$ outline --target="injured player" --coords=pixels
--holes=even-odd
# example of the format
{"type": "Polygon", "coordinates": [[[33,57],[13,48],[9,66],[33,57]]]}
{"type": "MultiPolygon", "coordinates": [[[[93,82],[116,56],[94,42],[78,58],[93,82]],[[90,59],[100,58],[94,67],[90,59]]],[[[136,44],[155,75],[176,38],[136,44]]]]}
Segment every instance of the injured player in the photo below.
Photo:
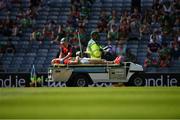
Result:
{"type": "MultiPolygon", "coordinates": [[[[108,61],[104,59],[89,58],[83,57],[82,59],[80,56],[80,52],[79,50],[76,54],[76,57],[69,57],[68,59],[64,60],[64,64],[119,64],[124,61],[123,57],[121,56],[115,57],[117,58],[113,61],[108,61]]],[[[52,60],[54,61],[52,62],[50,63],[52,64],[60,64],[59,61],[52,60]]]]}

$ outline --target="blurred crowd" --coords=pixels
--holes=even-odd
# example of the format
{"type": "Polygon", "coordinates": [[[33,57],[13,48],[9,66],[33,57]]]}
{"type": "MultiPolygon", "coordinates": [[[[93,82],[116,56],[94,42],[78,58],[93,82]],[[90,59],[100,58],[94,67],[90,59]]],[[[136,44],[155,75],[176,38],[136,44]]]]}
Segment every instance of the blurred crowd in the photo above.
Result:
{"type": "MultiPolygon", "coordinates": [[[[180,0],[154,0],[153,4],[151,9],[147,9],[142,11],[135,7],[132,12],[125,10],[119,13],[113,8],[112,11],[109,15],[106,10],[102,8],[97,25],[95,31],[106,34],[106,39],[107,51],[104,52],[103,58],[108,60],[112,60],[118,56],[124,56],[125,61],[137,62],[137,57],[132,53],[130,48],[127,48],[126,44],[129,38],[133,38],[137,39],[142,42],[148,37],[147,51],[143,51],[147,53],[146,57],[144,61],[144,67],[155,66],[165,67],[169,66],[172,60],[176,60],[180,59],[180,39],[179,24],[180,0]]],[[[15,20],[10,19],[11,9],[11,4],[16,3],[21,3],[21,0],[0,0],[0,10],[7,10],[7,15],[5,19],[0,21],[0,34],[10,37],[11,36],[17,36],[21,37],[25,29],[30,28],[33,30],[30,36],[30,43],[34,41],[39,41],[39,44],[41,44],[45,41],[50,41],[52,44],[60,42],[62,38],[66,37],[73,47],[79,52],[81,46],[83,51],[86,51],[86,49],[90,36],[87,30],[87,26],[88,22],[91,12],[93,4],[96,0],[71,0],[71,6],[70,13],[66,22],[66,24],[57,24],[57,21],[50,20],[45,24],[43,28],[39,28],[35,26],[36,18],[38,15],[38,10],[41,8],[42,0],[30,0],[30,6],[28,10],[24,10],[19,7],[18,13],[15,20]],[[80,47],[79,40],[82,42],[80,47]]],[[[1,45],[0,52],[11,52],[13,53],[16,51],[14,46],[9,38],[7,45],[1,45]],[[13,50],[9,51],[9,45],[13,50]]]]}

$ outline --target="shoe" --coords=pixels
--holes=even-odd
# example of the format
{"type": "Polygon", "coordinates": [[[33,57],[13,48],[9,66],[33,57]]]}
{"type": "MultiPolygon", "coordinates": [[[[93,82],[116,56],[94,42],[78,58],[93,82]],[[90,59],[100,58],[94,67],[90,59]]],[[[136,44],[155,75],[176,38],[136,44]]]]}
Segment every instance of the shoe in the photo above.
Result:
{"type": "Polygon", "coordinates": [[[117,57],[116,58],[114,61],[115,64],[120,64],[121,60],[121,57],[119,56],[117,57]]]}

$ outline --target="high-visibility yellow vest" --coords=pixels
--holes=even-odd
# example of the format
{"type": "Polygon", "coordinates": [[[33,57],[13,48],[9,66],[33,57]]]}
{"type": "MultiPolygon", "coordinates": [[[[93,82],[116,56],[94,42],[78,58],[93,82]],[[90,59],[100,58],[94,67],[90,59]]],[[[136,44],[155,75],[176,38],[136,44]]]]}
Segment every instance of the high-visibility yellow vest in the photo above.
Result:
{"type": "Polygon", "coordinates": [[[93,40],[89,40],[91,41],[88,43],[87,51],[90,55],[91,58],[101,58],[101,55],[102,53],[100,49],[100,46],[96,44],[97,43],[93,40]]]}

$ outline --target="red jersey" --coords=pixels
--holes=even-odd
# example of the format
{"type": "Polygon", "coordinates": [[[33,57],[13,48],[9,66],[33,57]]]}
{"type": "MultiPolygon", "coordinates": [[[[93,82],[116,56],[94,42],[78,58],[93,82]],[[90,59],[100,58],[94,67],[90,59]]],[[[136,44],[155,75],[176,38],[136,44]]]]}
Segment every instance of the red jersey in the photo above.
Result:
{"type": "Polygon", "coordinates": [[[73,49],[71,45],[67,45],[69,46],[67,48],[63,47],[61,48],[61,52],[62,52],[64,56],[68,55],[69,51],[72,55],[73,52],[73,49]]]}

